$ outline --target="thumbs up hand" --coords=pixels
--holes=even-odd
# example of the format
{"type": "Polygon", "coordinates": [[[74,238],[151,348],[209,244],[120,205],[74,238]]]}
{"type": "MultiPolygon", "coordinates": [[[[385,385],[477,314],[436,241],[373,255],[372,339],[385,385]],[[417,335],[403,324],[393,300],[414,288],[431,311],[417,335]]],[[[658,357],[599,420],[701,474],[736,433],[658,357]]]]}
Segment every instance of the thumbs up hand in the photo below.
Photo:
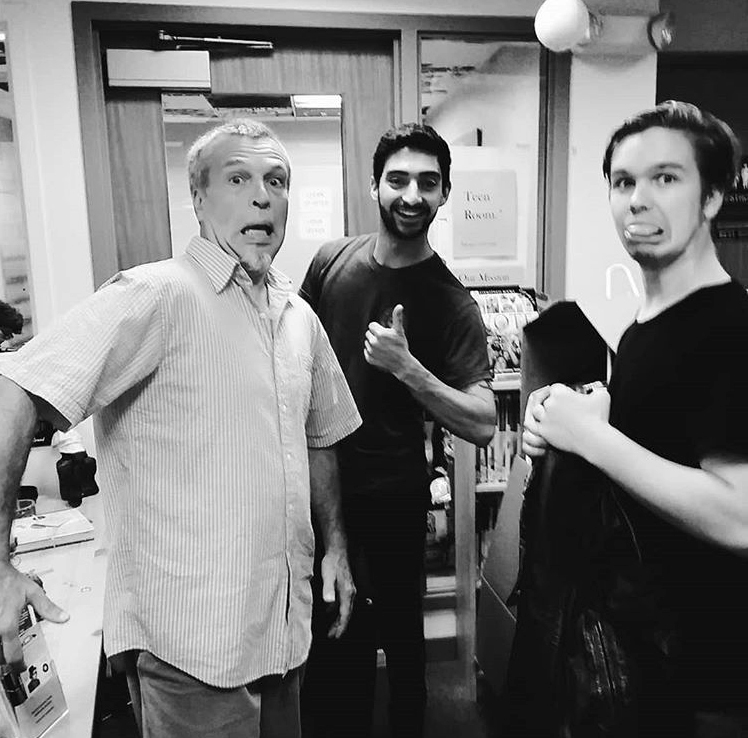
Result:
{"type": "Polygon", "coordinates": [[[364,347],[364,357],[369,364],[392,374],[397,378],[401,380],[413,359],[408,343],[404,328],[404,307],[399,303],[393,310],[391,327],[387,328],[376,322],[370,323],[365,336],[364,347]]]}
{"type": "Polygon", "coordinates": [[[392,323],[391,328],[404,338],[405,336],[404,324],[403,323],[404,310],[403,305],[399,304],[394,307],[392,315],[392,323]]]}

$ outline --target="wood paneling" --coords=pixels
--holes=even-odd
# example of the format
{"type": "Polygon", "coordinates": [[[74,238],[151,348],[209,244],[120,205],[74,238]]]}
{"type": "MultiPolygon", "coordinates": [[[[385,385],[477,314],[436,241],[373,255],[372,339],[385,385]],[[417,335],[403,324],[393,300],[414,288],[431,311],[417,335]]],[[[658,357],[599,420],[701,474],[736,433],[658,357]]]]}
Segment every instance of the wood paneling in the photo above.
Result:
{"type": "Polygon", "coordinates": [[[275,49],[271,56],[213,55],[211,59],[212,93],[273,94],[340,94],[343,98],[343,153],[346,200],[346,232],[351,235],[375,231],[378,225],[378,212],[369,195],[372,155],[380,135],[394,123],[394,87],[393,40],[379,36],[338,39],[325,38],[321,43],[274,37],[266,32],[261,35],[274,41],[275,49]]]}
{"type": "Polygon", "coordinates": [[[106,96],[106,110],[118,268],[125,269],[143,263],[171,257],[167,178],[160,90],[123,89],[111,88],[106,96]]]}

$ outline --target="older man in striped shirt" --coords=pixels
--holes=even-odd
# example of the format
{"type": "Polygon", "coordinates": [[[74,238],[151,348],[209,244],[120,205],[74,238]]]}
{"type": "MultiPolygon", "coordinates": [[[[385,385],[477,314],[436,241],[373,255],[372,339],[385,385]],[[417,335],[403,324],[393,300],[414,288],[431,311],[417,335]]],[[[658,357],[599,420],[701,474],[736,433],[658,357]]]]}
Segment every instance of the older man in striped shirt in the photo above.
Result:
{"type": "Polygon", "coordinates": [[[341,521],[334,445],[360,425],[359,415],[320,321],[271,263],[285,236],[290,166],[284,147],[268,128],[251,120],[222,125],[195,142],[188,158],[190,184],[200,229],[183,256],[120,272],[91,297],[4,363],[0,386],[0,628],[6,661],[20,662],[17,613],[29,601],[49,620],[63,623],[68,617],[9,563],[9,525],[37,417],[65,430],[93,413],[111,549],[105,601],[104,639],[107,655],[123,654],[142,736],[163,738],[299,736],[298,683],[310,642],[313,541],[310,507],[318,520],[326,553],[323,573],[327,601],[338,600],[339,613],[330,635],[338,637],[346,626],[354,593],[341,521]]]}

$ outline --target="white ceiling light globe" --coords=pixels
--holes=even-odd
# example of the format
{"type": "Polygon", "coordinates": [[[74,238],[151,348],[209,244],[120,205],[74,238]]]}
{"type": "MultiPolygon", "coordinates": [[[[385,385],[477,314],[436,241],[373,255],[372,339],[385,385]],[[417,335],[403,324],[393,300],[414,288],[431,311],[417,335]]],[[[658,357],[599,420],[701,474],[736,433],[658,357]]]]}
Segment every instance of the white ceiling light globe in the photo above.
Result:
{"type": "Polygon", "coordinates": [[[545,0],[536,13],[534,24],[536,34],[540,42],[551,51],[558,52],[568,51],[588,37],[590,25],[590,17],[588,9],[582,0],[545,0]]]}

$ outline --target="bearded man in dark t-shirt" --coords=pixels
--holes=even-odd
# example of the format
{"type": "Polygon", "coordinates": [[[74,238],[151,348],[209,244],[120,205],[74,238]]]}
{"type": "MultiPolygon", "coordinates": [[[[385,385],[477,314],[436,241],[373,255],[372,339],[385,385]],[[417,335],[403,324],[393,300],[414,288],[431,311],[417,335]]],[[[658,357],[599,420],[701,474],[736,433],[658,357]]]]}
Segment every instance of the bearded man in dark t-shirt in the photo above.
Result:
{"type": "Polygon", "coordinates": [[[363,425],[339,451],[344,517],[357,594],[351,626],[339,641],[327,639],[324,604],[316,601],[312,650],[307,666],[302,701],[307,733],[316,736],[365,737],[370,734],[378,645],[385,651],[389,686],[391,731],[395,737],[421,738],[426,698],[422,594],[422,581],[428,482],[424,443],[424,417],[426,413],[444,427],[475,444],[486,445],[494,432],[495,413],[484,325],[476,303],[428,244],[427,230],[450,191],[450,151],[445,141],[429,126],[408,124],[384,133],[374,154],[371,193],[380,210],[379,232],[322,245],[309,268],[299,294],[307,299],[323,323],[363,418],[363,425]]]}
{"type": "Polygon", "coordinates": [[[748,297],[743,286],[731,279],[718,261],[710,227],[733,180],[740,149],[728,125],[692,105],[670,100],[625,122],[611,137],[603,164],[614,222],[624,247],[641,267],[646,295],[634,323],[623,333],[608,389],[583,396],[560,384],[540,389],[529,398],[522,446],[530,456],[541,457],[547,445],[580,455],[610,477],[631,531],[638,558],[625,563],[611,558],[608,565],[628,585],[610,597],[609,620],[627,656],[635,703],[635,735],[711,738],[748,735],[748,599],[742,591],[748,582],[748,297]]]}

